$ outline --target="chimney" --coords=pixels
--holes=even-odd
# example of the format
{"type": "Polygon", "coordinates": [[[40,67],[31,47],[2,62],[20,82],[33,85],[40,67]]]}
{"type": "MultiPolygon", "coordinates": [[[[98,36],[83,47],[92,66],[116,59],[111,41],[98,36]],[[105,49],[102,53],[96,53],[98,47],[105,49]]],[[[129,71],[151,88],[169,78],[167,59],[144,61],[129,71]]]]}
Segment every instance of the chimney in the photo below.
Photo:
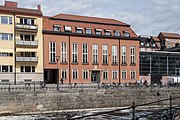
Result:
{"type": "Polygon", "coordinates": [[[41,5],[37,5],[38,12],[39,11],[41,11],[41,5]]]}
{"type": "Polygon", "coordinates": [[[13,8],[17,8],[17,4],[19,4],[17,2],[7,1],[6,0],[4,6],[6,7],[13,8]]]}

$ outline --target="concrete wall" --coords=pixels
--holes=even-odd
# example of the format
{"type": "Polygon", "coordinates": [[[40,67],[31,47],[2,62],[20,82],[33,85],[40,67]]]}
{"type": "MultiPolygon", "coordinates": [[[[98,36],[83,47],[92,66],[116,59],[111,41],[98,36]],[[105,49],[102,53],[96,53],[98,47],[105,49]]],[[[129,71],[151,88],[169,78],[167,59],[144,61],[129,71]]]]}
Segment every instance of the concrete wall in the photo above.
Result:
{"type": "MultiPolygon", "coordinates": [[[[136,90],[132,89],[128,90],[127,89],[121,90],[71,90],[65,90],[57,92],[58,91],[50,91],[44,92],[46,91],[26,92],[0,92],[0,98],[1,96],[0,105],[0,113],[5,112],[21,113],[24,112],[35,112],[50,111],[59,110],[78,109],[99,108],[116,107],[120,107],[127,106],[131,105],[134,100],[136,104],[141,104],[143,103],[150,102],[166,98],[169,98],[170,94],[172,97],[180,95],[180,91],[177,89],[172,88],[170,89],[142,89],[136,90]],[[157,92],[160,92],[160,97],[157,96],[157,92]]],[[[175,104],[179,104],[180,106],[180,99],[172,102],[175,104]]],[[[167,102],[163,102],[163,104],[169,104],[169,101],[165,101],[167,102]]]]}

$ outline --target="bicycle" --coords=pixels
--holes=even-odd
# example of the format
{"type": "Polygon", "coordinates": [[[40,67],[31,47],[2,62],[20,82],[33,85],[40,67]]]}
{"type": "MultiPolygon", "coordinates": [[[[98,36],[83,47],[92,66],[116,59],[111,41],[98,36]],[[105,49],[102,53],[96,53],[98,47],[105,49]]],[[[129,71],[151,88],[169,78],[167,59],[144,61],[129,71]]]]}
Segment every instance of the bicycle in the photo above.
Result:
{"type": "Polygon", "coordinates": [[[25,88],[24,86],[25,90],[31,91],[31,83],[25,83],[25,88]]]}
{"type": "Polygon", "coordinates": [[[44,83],[40,83],[40,88],[41,90],[45,90],[45,92],[48,88],[46,84],[44,83]]]}

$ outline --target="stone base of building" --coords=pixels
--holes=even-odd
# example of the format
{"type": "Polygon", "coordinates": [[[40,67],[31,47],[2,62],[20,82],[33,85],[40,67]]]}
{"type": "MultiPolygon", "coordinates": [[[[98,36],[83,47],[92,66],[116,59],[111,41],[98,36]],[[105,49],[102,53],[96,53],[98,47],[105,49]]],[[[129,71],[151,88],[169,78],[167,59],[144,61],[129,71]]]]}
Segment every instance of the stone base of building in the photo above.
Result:
{"type": "Polygon", "coordinates": [[[31,83],[33,82],[38,83],[43,81],[43,73],[20,73],[14,74],[16,73],[9,73],[11,74],[7,73],[3,73],[5,74],[0,74],[0,84],[10,84],[8,83],[13,84],[18,84],[31,83]]]}

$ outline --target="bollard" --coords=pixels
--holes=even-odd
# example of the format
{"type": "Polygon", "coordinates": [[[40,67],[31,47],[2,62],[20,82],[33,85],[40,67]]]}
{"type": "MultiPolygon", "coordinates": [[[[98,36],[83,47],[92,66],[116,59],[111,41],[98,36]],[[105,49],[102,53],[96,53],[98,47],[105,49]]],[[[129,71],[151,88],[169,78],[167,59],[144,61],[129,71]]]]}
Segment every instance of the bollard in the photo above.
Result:
{"type": "Polygon", "coordinates": [[[172,111],[172,99],[171,94],[169,99],[170,101],[170,120],[173,120],[172,111]]]}
{"type": "Polygon", "coordinates": [[[34,83],[34,92],[35,90],[35,81],[34,83]]]}
{"type": "Polygon", "coordinates": [[[132,107],[133,111],[132,116],[132,120],[136,120],[135,117],[135,104],[136,103],[132,102],[132,107]]]}
{"type": "Polygon", "coordinates": [[[9,84],[8,90],[10,93],[10,82],[9,84]]]}

